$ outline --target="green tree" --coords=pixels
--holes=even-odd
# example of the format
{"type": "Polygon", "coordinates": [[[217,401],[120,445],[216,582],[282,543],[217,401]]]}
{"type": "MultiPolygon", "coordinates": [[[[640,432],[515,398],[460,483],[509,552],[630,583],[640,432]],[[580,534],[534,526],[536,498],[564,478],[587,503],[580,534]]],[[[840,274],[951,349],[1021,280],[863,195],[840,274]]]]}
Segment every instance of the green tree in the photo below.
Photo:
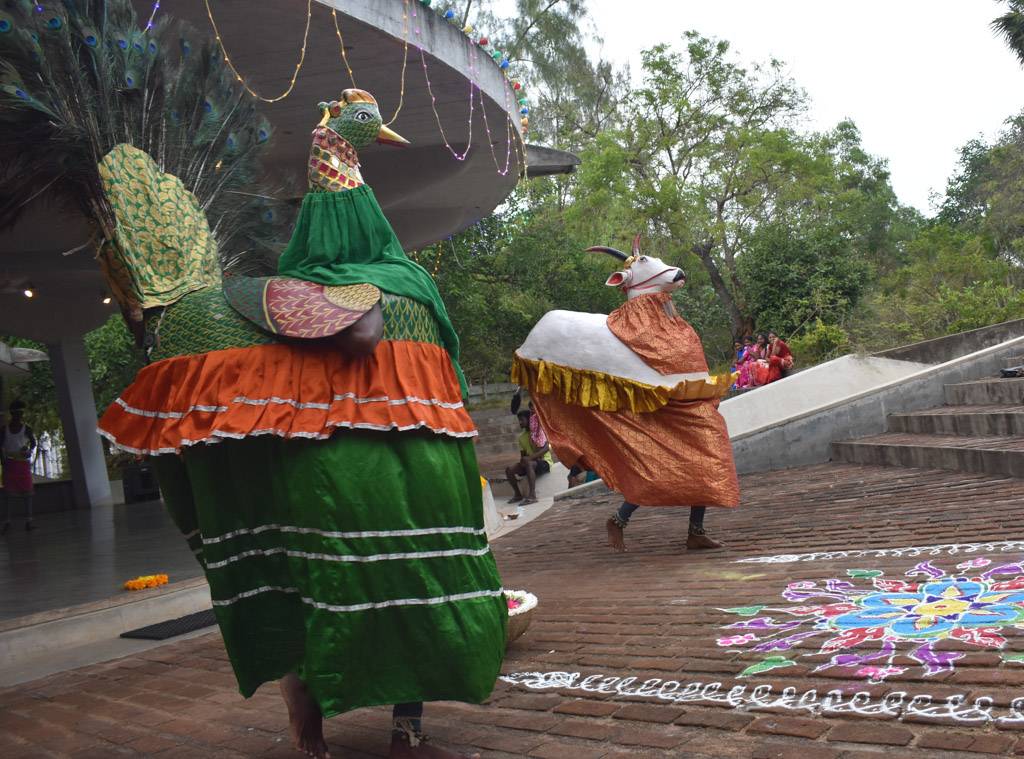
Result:
{"type": "MultiPolygon", "coordinates": [[[[643,55],[644,84],[624,97],[623,127],[603,133],[585,152],[575,213],[578,218],[595,218],[616,197],[629,204],[635,223],[672,250],[693,253],[719,300],[735,337],[753,331],[766,288],[786,286],[784,281],[771,282],[773,274],[740,262],[758,247],[763,251],[779,238],[768,229],[799,228],[798,239],[819,241],[803,248],[803,264],[808,253],[829,250],[820,242],[828,233],[842,236],[846,252],[868,261],[885,258],[890,252],[896,203],[884,164],[864,152],[855,125],[846,121],[824,135],[802,134],[795,128],[807,105],[804,93],[784,73],[778,60],[746,68],[730,60],[728,43],[687,33],[684,54],[661,44],[643,55]]],[[[796,320],[808,317],[806,304],[798,304],[796,320]]],[[[841,286],[844,297],[854,298],[860,290],[841,286]]],[[[863,277],[865,270],[857,264],[846,275],[863,277]]]]}
{"type": "Polygon", "coordinates": [[[883,278],[862,305],[850,327],[851,338],[864,350],[876,350],[1024,317],[1024,271],[997,252],[985,236],[944,223],[936,223],[922,230],[916,238],[907,244],[908,264],[883,278]]]}
{"type": "MultiPolygon", "coordinates": [[[[89,360],[92,388],[98,412],[102,413],[131,382],[144,363],[141,352],[136,348],[131,334],[120,316],[112,316],[100,327],[85,335],[85,348],[89,360]]],[[[25,401],[29,408],[30,422],[37,431],[57,432],[61,428],[52,368],[48,361],[30,364],[29,376],[14,381],[9,390],[10,397],[17,397],[25,401]]],[[[0,341],[16,346],[45,350],[46,346],[24,338],[2,337],[0,341]]]]}
{"type": "Polygon", "coordinates": [[[1024,64],[1024,0],[1005,0],[1008,9],[1006,13],[996,19],[992,23],[993,29],[1003,37],[1005,42],[1021,63],[1024,64]]]}

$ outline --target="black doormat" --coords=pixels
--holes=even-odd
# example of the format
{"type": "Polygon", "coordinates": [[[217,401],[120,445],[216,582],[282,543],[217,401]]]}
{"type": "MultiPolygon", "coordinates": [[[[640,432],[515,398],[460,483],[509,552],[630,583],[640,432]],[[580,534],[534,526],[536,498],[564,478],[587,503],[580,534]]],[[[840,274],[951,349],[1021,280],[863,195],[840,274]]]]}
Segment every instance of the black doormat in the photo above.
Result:
{"type": "Polygon", "coordinates": [[[179,618],[151,625],[122,633],[120,638],[129,638],[153,640],[163,640],[207,627],[215,625],[216,621],[213,609],[209,609],[179,618]]]}

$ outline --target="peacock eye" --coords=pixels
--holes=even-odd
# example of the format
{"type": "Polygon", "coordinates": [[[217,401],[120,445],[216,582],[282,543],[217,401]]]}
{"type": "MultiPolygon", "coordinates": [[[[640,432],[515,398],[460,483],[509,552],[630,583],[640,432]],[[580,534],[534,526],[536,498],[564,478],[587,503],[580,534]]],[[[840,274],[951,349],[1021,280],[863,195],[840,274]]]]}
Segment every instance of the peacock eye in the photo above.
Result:
{"type": "Polygon", "coordinates": [[[364,111],[361,111],[356,114],[355,118],[360,121],[365,122],[370,120],[370,114],[364,111]]]}

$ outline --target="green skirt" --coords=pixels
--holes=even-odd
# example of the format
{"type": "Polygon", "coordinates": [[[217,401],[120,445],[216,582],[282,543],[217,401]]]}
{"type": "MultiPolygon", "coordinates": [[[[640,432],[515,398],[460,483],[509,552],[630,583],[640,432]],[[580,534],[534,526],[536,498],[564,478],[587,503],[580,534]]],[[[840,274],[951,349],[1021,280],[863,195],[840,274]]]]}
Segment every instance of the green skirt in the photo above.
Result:
{"type": "Polygon", "coordinates": [[[261,684],[297,671],[326,717],[362,706],[438,700],[483,701],[491,692],[503,660],[507,609],[497,569],[484,534],[480,484],[472,441],[426,433],[341,430],[327,441],[292,440],[263,436],[187,448],[182,455],[154,458],[165,502],[206,571],[217,618],[242,694],[249,697],[261,684]]]}

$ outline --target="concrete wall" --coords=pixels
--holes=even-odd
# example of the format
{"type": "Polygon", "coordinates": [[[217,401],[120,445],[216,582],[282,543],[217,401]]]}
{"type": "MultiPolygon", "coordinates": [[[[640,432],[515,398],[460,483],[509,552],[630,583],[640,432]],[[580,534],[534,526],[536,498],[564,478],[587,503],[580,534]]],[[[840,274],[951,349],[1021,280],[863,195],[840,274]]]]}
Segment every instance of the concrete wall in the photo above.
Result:
{"type": "MultiPolygon", "coordinates": [[[[806,412],[777,423],[731,436],[738,472],[744,473],[787,468],[829,461],[831,441],[879,434],[886,430],[886,417],[893,413],[913,411],[944,405],[944,385],[997,376],[1005,358],[1024,355],[1024,336],[1013,339],[920,371],[909,376],[806,412]]],[[[786,379],[776,386],[782,391],[792,380],[786,379]]]]}
{"type": "Polygon", "coordinates": [[[915,361],[933,364],[951,360],[968,354],[1024,335],[1024,318],[933,339],[883,351],[873,355],[880,357],[908,361],[915,361]]]}
{"type": "Polygon", "coordinates": [[[927,364],[865,356],[849,355],[806,369],[779,382],[744,392],[721,403],[720,410],[726,420],[731,438],[780,423],[790,418],[915,374],[926,368],[927,364]]]}

